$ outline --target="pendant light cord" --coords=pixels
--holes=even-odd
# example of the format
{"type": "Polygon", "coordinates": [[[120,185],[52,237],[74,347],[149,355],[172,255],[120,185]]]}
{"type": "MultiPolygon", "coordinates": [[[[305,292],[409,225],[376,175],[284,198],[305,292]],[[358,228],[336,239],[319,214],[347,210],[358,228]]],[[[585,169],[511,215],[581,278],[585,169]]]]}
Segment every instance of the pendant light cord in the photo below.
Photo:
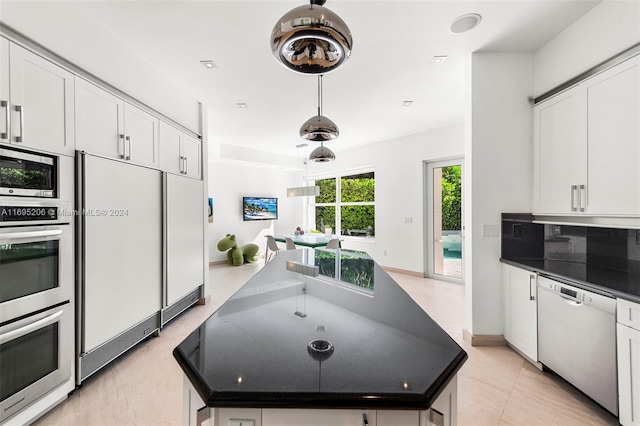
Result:
{"type": "Polygon", "coordinates": [[[318,75],[318,116],[320,117],[322,114],[322,74],[318,75]]]}

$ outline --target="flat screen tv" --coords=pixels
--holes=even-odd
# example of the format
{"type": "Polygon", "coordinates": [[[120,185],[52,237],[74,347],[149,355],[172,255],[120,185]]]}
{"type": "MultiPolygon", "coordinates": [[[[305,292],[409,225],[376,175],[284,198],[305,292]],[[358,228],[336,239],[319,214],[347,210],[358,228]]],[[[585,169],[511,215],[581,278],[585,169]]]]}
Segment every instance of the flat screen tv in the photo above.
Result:
{"type": "Polygon", "coordinates": [[[278,218],[278,202],[277,198],[269,197],[243,197],[243,221],[266,220],[273,220],[278,218]]]}

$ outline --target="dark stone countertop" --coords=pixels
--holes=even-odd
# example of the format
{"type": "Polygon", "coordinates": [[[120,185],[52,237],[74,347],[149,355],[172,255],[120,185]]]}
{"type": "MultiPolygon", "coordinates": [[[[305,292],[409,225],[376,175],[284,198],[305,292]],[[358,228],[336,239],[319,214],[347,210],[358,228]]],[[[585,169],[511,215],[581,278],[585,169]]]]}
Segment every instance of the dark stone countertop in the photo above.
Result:
{"type": "Polygon", "coordinates": [[[428,409],[467,359],[467,353],[369,257],[340,249],[340,269],[347,279],[360,279],[370,273],[374,278],[373,290],[321,276],[313,278],[286,270],[287,260],[312,264],[319,262],[320,252],[331,255],[332,251],[302,249],[283,251],[260,271],[173,351],[175,358],[202,398],[209,407],[428,409]],[[313,340],[329,341],[334,351],[324,360],[307,348],[313,340]]]}
{"type": "Polygon", "coordinates": [[[506,259],[502,258],[501,262],[548,276],[578,287],[612,297],[628,300],[640,304],[640,274],[613,269],[600,266],[588,265],[584,263],[543,259],[506,259]]]}

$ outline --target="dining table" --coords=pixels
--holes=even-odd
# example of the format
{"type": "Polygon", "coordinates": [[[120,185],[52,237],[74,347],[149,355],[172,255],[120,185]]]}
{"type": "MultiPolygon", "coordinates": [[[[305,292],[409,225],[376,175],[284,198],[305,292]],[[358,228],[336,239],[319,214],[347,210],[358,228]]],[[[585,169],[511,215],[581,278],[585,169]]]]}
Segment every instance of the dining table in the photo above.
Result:
{"type": "Polygon", "coordinates": [[[278,242],[286,243],[285,238],[291,238],[295,245],[300,246],[313,248],[322,247],[326,246],[330,240],[334,239],[339,238],[339,236],[330,234],[312,233],[306,233],[301,235],[291,234],[286,234],[274,235],[274,239],[278,242]]]}

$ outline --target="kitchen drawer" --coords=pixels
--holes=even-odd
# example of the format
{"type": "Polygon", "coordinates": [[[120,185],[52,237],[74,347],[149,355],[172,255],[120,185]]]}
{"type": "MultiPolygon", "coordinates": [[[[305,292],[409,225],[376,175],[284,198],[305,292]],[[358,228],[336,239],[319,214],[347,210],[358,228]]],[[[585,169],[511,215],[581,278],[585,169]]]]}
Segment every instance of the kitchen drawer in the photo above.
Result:
{"type": "Polygon", "coordinates": [[[621,324],[625,325],[637,330],[640,330],[640,305],[626,300],[617,299],[617,322],[621,324]]]}

